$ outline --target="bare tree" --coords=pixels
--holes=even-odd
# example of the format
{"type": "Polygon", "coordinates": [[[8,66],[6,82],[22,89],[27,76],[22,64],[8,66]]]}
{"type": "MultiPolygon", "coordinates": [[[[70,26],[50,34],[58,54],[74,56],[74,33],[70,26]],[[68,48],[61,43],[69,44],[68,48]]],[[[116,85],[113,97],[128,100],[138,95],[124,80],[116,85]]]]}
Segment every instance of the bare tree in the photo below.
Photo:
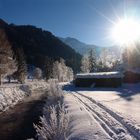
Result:
{"type": "Polygon", "coordinates": [[[46,56],[45,58],[44,65],[44,75],[46,79],[47,80],[52,77],[52,73],[53,69],[52,71],[53,67],[53,60],[50,58],[46,56]]]}
{"type": "Polygon", "coordinates": [[[53,78],[58,79],[58,81],[64,82],[67,81],[72,80],[73,76],[73,71],[70,67],[66,66],[65,61],[62,59],[60,59],[60,62],[56,61],[54,62],[53,67],[53,78]]]}
{"type": "Polygon", "coordinates": [[[33,72],[33,76],[34,78],[39,80],[40,78],[41,80],[42,74],[42,70],[39,68],[35,68],[33,72]]]}
{"type": "Polygon", "coordinates": [[[97,71],[96,62],[96,54],[95,49],[91,49],[87,55],[86,57],[86,55],[84,56],[83,57],[81,61],[81,71],[84,73],[94,72],[97,71]]]}
{"type": "Polygon", "coordinates": [[[88,56],[89,66],[89,71],[91,72],[95,72],[97,70],[96,63],[96,54],[95,49],[91,49],[89,52],[88,56]]]}
{"type": "Polygon", "coordinates": [[[27,74],[27,67],[24,54],[23,48],[18,48],[16,51],[16,55],[17,59],[16,57],[17,63],[17,70],[14,74],[14,77],[18,79],[18,80],[21,84],[25,83],[25,81],[27,74]]]}
{"type": "Polygon", "coordinates": [[[84,73],[89,73],[90,72],[89,61],[88,57],[87,56],[83,56],[81,62],[81,71],[84,73]]]}
{"type": "Polygon", "coordinates": [[[120,56],[117,56],[114,52],[107,50],[109,49],[104,48],[99,57],[97,61],[97,67],[98,71],[112,71],[121,69],[121,65],[122,61],[121,63],[121,58],[118,57],[120,56]]]}
{"type": "Polygon", "coordinates": [[[1,78],[13,73],[16,69],[16,64],[14,59],[13,58],[13,52],[12,54],[11,44],[9,42],[4,30],[0,29],[0,85],[1,83],[1,78]]]}

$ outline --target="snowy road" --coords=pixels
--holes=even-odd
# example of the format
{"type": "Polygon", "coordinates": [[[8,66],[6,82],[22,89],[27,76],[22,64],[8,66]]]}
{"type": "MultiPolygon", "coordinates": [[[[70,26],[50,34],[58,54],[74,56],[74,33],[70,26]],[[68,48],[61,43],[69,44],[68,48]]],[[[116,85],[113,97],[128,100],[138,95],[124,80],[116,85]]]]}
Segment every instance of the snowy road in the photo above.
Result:
{"type": "MultiPolygon", "coordinates": [[[[65,103],[67,107],[71,117],[71,122],[72,132],[70,135],[69,139],[75,140],[79,139],[79,140],[83,139],[88,140],[102,140],[106,139],[123,140],[139,140],[140,138],[140,128],[130,119],[124,117],[125,115],[120,114],[115,110],[101,103],[97,97],[92,96],[92,94],[88,94],[88,92],[90,93],[91,91],[77,91],[73,89],[66,92],[69,93],[65,95],[65,103]]],[[[92,92],[92,93],[96,93],[96,91],[92,91],[92,92]]]]}

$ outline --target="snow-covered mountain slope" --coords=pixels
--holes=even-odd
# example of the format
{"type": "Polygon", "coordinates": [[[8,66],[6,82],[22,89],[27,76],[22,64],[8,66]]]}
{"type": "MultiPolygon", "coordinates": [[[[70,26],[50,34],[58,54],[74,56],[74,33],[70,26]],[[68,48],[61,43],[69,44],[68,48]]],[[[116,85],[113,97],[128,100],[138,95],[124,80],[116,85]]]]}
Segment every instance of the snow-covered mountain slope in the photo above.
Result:
{"type": "Polygon", "coordinates": [[[95,48],[96,50],[96,51],[100,52],[100,51],[102,48],[95,45],[89,45],[80,41],[77,39],[69,37],[65,38],[58,38],[66,44],[73,48],[75,51],[83,55],[84,54],[86,54],[90,49],[95,48]]]}

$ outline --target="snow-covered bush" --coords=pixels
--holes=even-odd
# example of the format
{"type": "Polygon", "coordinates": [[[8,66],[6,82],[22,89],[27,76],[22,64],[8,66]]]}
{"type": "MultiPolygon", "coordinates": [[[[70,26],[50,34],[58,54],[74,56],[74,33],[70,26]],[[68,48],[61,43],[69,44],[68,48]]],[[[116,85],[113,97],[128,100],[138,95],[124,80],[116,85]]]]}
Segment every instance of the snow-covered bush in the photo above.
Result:
{"type": "Polygon", "coordinates": [[[59,85],[55,81],[51,80],[49,82],[49,87],[48,98],[44,107],[43,112],[44,116],[42,117],[40,117],[40,125],[34,125],[35,128],[37,133],[38,137],[39,140],[65,140],[68,138],[66,138],[68,134],[69,129],[68,127],[68,123],[69,121],[67,113],[65,109],[65,105],[63,103],[63,92],[59,85]]]}
{"type": "Polygon", "coordinates": [[[69,130],[68,127],[68,118],[66,113],[65,108],[63,104],[61,105],[59,104],[61,103],[57,104],[58,105],[48,107],[47,111],[49,112],[46,112],[50,114],[49,120],[47,116],[40,117],[40,125],[35,125],[33,126],[37,129],[36,130],[38,137],[39,140],[65,140],[67,139],[68,131],[69,130]]]}
{"type": "Polygon", "coordinates": [[[63,92],[61,88],[58,84],[58,81],[54,79],[51,80],[50,78],[48,85],[50,85],[48,87],[48,91],[49,101],[52,100],[58,100],[59,97],[60,99],[63,95],[63,92]]]}

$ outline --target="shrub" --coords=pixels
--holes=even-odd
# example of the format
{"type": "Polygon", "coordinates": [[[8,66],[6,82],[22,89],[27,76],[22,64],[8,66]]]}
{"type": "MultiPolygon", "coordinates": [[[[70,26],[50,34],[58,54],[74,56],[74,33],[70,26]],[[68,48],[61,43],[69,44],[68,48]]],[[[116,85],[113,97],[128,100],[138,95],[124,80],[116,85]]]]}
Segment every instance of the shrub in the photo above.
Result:
{"type": "Polygon", "coordinates": [[[48,100],[47,100],[43,110],[43,117],[40,117],[40,125],[34,125],[35,128],[37,133],[38,137],[39,140],[67,140],[67,136],[69,131],[68,125],[69,123],[68,114],[67,116],[67,111],[65,110],[65,106],[63,103],[63,92],[59,85],[55,82],[52,80],[50,80],[49,83],[49,95],[48,100]]]}
{"type": "Polygon", "coordinates": [[[35,128],[37,133],[38,137],[39,140],[67,140],[68,130],[68,121],[69,123],[68,119],[67,114],[65,110],[64,104],[60,105],[61,104],[56,104],[58,105],[48,107],[47,112],[48,113],[50,113],[49,120],[47,116],[46,118],[46,115],[42,117],[40,117],[40,125],[34,125],[35,128]]]}

